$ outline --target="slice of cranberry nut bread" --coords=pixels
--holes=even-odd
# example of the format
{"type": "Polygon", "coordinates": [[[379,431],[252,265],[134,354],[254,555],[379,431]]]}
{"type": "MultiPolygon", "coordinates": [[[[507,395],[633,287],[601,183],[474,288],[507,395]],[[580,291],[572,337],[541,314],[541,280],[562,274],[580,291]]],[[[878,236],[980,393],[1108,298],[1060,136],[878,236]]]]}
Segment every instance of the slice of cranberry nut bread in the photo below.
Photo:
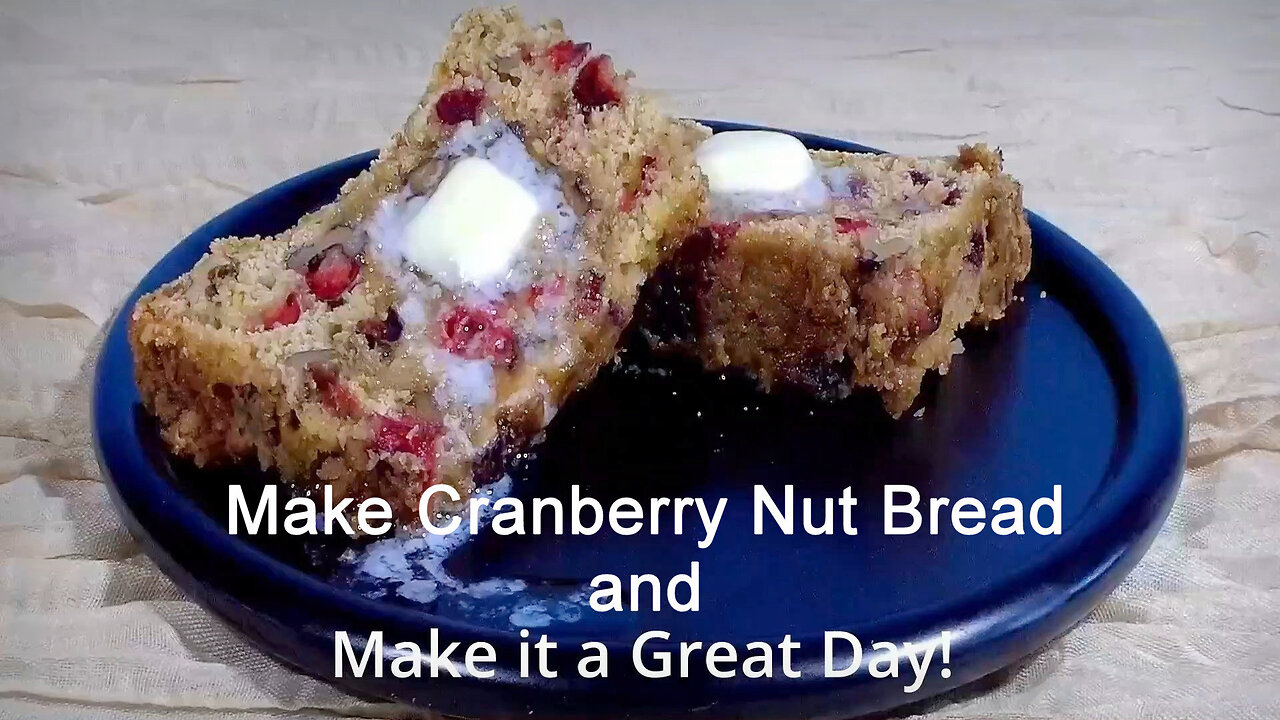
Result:
{"type": "Polygon", "coordinates": [[[699,129],[667,119],[590,45],[569,41],[558,22],[530,29],[512,9],[469,12],[459,19],[420,105],[370,168],[345,184],[338,198],[277,237],[220,239],[189,273],[139,301],[131,329],[140,393],[173,450],[201,465],[254,458],[306,493],[330,485],[336,497],[379,496],[391,502],[401,520],[412,521],[424,487],[446,481],[465,494],[479,481],[499,474],[509,455],[538,434],[570,392],[588,381],[613,354],[618,336],[631,317],[640,286],[674,242],[692,232],[706,192],[693,157],[699,129]]]}
{"type": "Polygon", "coordinates": [[[1001,317],[1030,266],[1030,235],[1017,182],[1002,172],[1001,156],[984,146],[962,147],[955,157],[920,158],[820,151],[809,153],[790,136],[747,132],[720,133],[700,146],[697,157],[709,180],[708,224],[688,239],[647,284],[637,315],[637,324],[657,349],[695,356],[711,369],[738,368],[755,377],[766,390],[785,385],[827,397],[845,397],[855,385],[875,388],[895,417],[910,407],[928,370],[945,371],[960,346],[955,333],[970,322],[986,324],[1001,317]],[[770,168],[766,175],[753,180],[754,166],[770,168]]]}

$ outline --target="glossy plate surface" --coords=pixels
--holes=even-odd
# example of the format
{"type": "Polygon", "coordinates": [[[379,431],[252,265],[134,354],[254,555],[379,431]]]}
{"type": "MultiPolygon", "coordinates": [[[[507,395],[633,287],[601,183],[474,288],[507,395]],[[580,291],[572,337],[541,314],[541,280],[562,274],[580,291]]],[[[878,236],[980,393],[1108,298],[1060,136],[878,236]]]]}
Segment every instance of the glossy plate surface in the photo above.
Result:
{"type": "MultiPolygon", "coordinates": [[[[715,543],[698,550],[698,534],[481,537],[456,552],[447,566],[463,578],[514,577],[526,580],[532,600],[542,602],[601,573],[673,575],[700,563],[700,612],[588,613],[541,629],[560,644],[552,659],[568,669],[582,640],[600,640],[612,653],[608,679],[519,677],[515,654],[519,636],[512,624],[447,598],[419,605],[390,592],[378,599],[334,568],[345,541],[305,542],[286,536],[247,539],[226,534],[226,483],[264,483],[251,468],[202,471],[168,456],[138,401],[126,323],[136,298],[188,270],[216,237],[275,233],[333,197],[339,185],[371,162],[367,152],[306,173],[246,200],[189,235],[144,278],[112,323],[99,361],[94,398],[94,429],[100,460],[121,513],[149,554],[184,590],[273,656],[333,683],[334,631],[382,631],[387,642],[412,641],[428,648],[433,627],[444,641],[490,641],[506,666],[490,679],[345,678],[337,684],[361,695],[394,699],[468,717],[567,716],[845,717],[912,702],[979,678],[1023,657],[1076,622],[1122,579],[1145,551],[1168,511],[1180,479],[1185,446],[1185,406],[1172,358],[1156,327],[1132,293],[1094,256],[1051,224],[1032,214],[1034,266],[1020,301],[994,329],[964,334],[965,350],[948,376],[926,383],[923,417],[890,421],[867,396],[829,405],[798,398],[762,396],[738,378],[721,379],[680,364],[662,366],[635,348],[564,408],[535,458],[519,471],[516,496],[567,496],[572,484],[604,502],[614,497],[696,496],[729,499],[715,543]],[[940,535],[884,536],[881,488],[890,482],[912,484],[926,497],[1021,498],[1027,505],[1062,485],[1062,534],[1057,536],[959,536],[945,521],[940,535]],[[629,652],[636,636],[649,629],[668,630],[676,640],[776,642],[789,633],[802,647],[792,658],[801,678],[715,680],[696,662],[690,679],[644,679],[633,673],[629,652]],[[949,678],[933,669],[919,692],[905,695],[899,680],[822,676],[822,632],[849,630],[864,642],[921,640],[951,630],[949,678]],[[752,486],[759,483],[778,492],[790,482],[801,497],[834,498],[848,485],[861,500],[853,513],[859,535],[752,534],[752,486]]],[[[796,133],[810,148],[867,151],[853,143],[796,133]]],[[[716,129],[746,127],[709,122],[716,129]]]]}

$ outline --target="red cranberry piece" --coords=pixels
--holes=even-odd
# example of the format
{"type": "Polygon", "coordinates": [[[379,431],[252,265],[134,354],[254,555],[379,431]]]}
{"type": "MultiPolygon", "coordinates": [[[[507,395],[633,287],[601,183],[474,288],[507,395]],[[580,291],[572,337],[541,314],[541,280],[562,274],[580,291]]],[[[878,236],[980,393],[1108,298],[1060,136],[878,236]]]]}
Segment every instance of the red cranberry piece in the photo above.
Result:
{"type": "Polygon", "coordinates": [[[373,449],[385,453],[409,453],[431,463],[435,459],[437,441],[442,434],[442,427],[436,423],[422,421],[411,417],[395,418],[383,415],[376,415],[373,441],[373,449]]]}
{"type": "Polygon", "coordinates": [[[919,186],[927,185],[930,180],[929,175],[918,170],[913,169],[908,172],[912,183],[919,186]]]}
{"type": "Polygon", "coordinates": [[[508,366],[514,364],[518,350],[514,332],[496,308],[457,305],[441,319],[441,344],[448,352],[470,359],[488,358],[508,366]]]}
{"type": "Polygon", "coordinates": [[[931,334],[937,330],[940,326],[941,318],[941,308],[927,308],[927,313],[922,313],[916,316],[911,327],[917,337],[923,337],[931,334]]]}
{"type": "Polygon", "coordinates": [[[871,228],[871,223],[863,218],[834,217],[837,233],[856,233],[871,228]]]}
{"type": "Polygon", "coordinates": [[[545,55],[553,71],[559,73],[581,62],[587,55],[591,47],[590,43],[576,43],[566,40],[553,45],[546,50],[545,55]]]}
{"type": "Polygon", "coordinates": [[[527,292],[527,301],[529,306],[536,311],[544,304],[560,297],[565,293],[567,282],[563,276],[558,275],[548,283],[532,283],[527,292]]]}
{"type": "Polygon", "coordinates": [[[320,300],[331,302],[338,300],[354,282],[359,272],[359,264],[355,259],[348,256],[341,245],[333,245],[328,248],[318,257],[312,260],[305,278],[309,289],[320,300]]]}
{"type": "Polygon", "coordinates": [[[619,103],[622,98],[617,76],[613,68],[612,61],[608,55],[599,55],[589,59],[579,72],[572,89],[574,97],[582,107],[585,113],[601,108],[619,103]]]}
{"type": "Polygon", "coordinates": [[[459,88],[445,92],[436,103],[436,113],[441,122],[447,125],[456,125],[464,121],[475,121],[478,115],[485,96],[482,89],[459,88]]]}
{"type": "Polygon", "coordinates": [[[604,277],[594,270],[590,270],[584,277],[579,280],[574,304],[574,308],[577,318],[583,318],[596,314],[601,310],[603,302],[602,289],[604,277]]]}
{"type": "Polygon", "coordinates": [[[289,293],[282,305],[264,312],[262,320],[263,320],[264,329],[268,330],[278,327],[290,325],[298,321],[301,313],[301,309],[297,293],[289,293]]]}
{"type": "Polygon", "coordinates": [[[357,416],[361,410],[359,401],[349,388],[341,382],[336,372],[323,366],[313,365],[308,368],[311,377],[320,395],[322,404],[336,415],[344,418],[357,416]]]}

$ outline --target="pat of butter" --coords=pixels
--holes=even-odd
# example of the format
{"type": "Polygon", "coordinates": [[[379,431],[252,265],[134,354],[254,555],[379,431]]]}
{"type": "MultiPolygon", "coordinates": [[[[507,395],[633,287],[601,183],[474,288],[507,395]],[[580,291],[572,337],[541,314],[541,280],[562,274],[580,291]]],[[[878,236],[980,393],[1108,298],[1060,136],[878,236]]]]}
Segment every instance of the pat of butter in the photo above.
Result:
{"type": "Polygon", "coordinates": [[[742,193],[783,193],[796,190],[805,184],[816,172],[811,156],[802,143],[792,136],[778,132],[749,130],[721,132],[704,141],[696,150],[695,159],[707,178],[710,191],[719,194],[742,193]]]}
{"type": "Polygon", "coordinates": [[[499,279],[508,273],[515,257],[526,243],[540,213],[537,200],[516,181],[504,174],[491,161],[469,156],[459,161],[450,169],[421,209],[406,225],[405,258],[419,269],[448,284],[460,281],[472,284],[479,284],[499,279]]]}

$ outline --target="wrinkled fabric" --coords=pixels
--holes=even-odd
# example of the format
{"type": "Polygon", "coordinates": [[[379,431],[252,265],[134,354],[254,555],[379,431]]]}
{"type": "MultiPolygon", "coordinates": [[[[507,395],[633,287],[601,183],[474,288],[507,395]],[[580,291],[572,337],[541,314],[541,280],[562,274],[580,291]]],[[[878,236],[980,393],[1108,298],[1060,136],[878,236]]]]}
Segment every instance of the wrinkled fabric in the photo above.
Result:
{"type": "MultiPolygon", "coordinates": [[[[661,0],[635,4],[528,2],[528,17],[562,16],[570,32],[613,54],[680,114],[769,124],[840,136],[903,153],[946,153],[963,141],[1002,145],[1009,170],[1024,182],[1026,202],[1098,253],[1143,299],[1173,347],[1186,387],[1191,423],[1187,473],[1169,521],[1138,568],[1087,620],[1019,665],[962,691],[910,709],[934,718],[1280,718],[1280,483],[1280,272],[1275,245],[1280,236],[1280,8],[1265,0],[1220,4],[1184,2],[784,3],[701,4],[661,0]]],[[[152,0],[99,4],[31,1],[0,6],[0,718],[227,718],[400,717],[409,710],[359,701],[278,666],[188,600],[139,552],[110,505],[89,445],[88,384],[104,325],[130,288],[167,249],[201,222],[261,188],[325,162],[382,144],[417,99],[458,5],[421,2],[174,3],[152,0]]]]}

